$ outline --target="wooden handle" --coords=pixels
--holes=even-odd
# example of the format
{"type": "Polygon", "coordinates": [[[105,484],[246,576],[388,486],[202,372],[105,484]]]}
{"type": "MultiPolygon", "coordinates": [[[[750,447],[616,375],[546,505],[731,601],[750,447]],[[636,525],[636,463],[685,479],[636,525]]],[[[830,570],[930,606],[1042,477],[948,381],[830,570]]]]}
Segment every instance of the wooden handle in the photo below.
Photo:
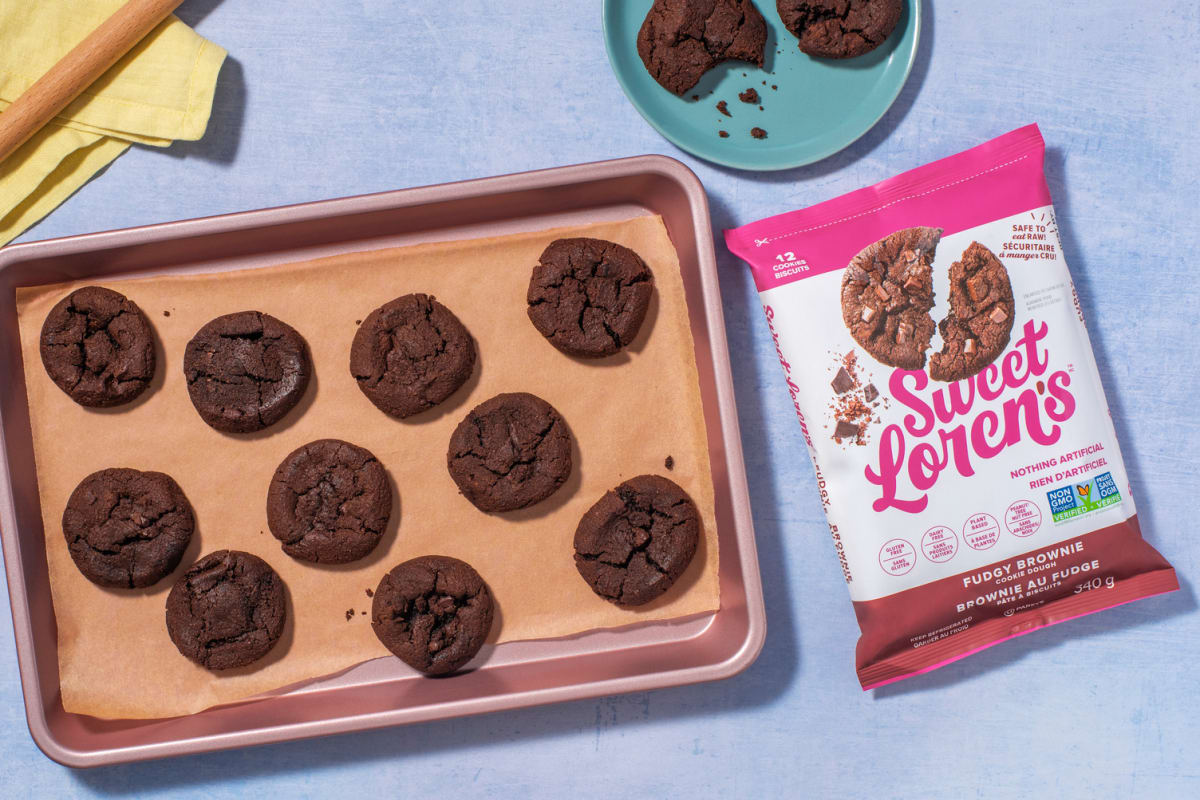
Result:
{"type": "Polygon", "coordinates": [[[129,1],[75,47],[0,114],[0,163],[4,160],[63,109],[147,35],[180,4],[183,0],[127,0],[129,1]]]}

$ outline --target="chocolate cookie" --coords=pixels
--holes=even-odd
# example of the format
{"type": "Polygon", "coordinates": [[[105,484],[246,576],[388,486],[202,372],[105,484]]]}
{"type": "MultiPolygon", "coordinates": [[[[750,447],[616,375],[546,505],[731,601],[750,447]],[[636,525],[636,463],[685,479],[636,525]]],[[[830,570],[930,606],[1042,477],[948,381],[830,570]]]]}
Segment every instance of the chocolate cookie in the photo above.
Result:
{"type": "Polygon", "coordinates": [[[41,330],[40,351],[45,369],[53,381],[78,404],[89,407],[109,407],[129,402],[144,392],[153,377],[156,362],[152,329],[141,309],[122,294],[100,287],[91,286],[76,290],[56,304],[47,317],[41,330]]]}
{"type": "Polygon", "coordinates": [[[267,509],[268,525],[273,535],[282,542],[282,551],[299,560],[323,563],[346,563],[366,556],[376,547],[384,533],[392,507],[391,491],[385,470],[376,458],[366,449],[336,439],[325,439],[308,443],[289,454],[277,468],[268,490],[267,509]]]}
{"type": "Polygon", "coordinates": [[[402,418],[418,414],[446,400],[470,378],[476,359],[476,350],[470,334],[455,315],[429,295],[409,294],[390,301],[368,315],[357,330],[351,349],[350,370],[364,394],[385,413],[402,418]]]}
{"type": "Polygon", "coordinates": [[[204,325],[186,345],[183,366],[191,401],[204,421],[217,430],[233,433],[245,433],[263,429],[279,421],[299,402],[307,387],[311,373],[311,366],[305,342],[297,331],[270,315],[256,311],[244,311],[221,316],[204,325]]]}
{"type": "Polygon", "coordinates": [[[961,259],[950,266],[949,313],[938,325],[944,343],[941,352],[931,355],[930,374],[935,381],[955,381],[973,376],[995,360],[1008,346],[1015,315],[1014,298],[1007,270],[996,256],[979,242],[973,242],[963,254],[961,259]]]}
{"type": "Polygon", "coordinates": [[[451,436],[447,459],[450,474],[464,496],[481,510],[489,512],[510,511],[527,507],[547,498],[567,480],[572,468],[571,437],[566,425],[556,410],[542,399],[527,393],[499,394],[474,408],[459,425],[451,436]]]}
{"type": "Polygon", "coordinates": [[[528,316],[540,333],[561,351],[574,356],[599,357],[614,354],[634,339],[645,317],[654,287],[653,276],[646,264],[634,251],[613,242],[588,238],[557,239],[546,248],[533,271],[527,294],[528,316]]]}
{"type": "Polygon", "coordinates": [[[61,522],[70,554],[82,574],[94,583],[107,587],[140,588],[152,585],[175,569],[190,541],[195,525],[192,507],[177,483],[166,474],[122,468],[111,468],[96,472],[83,479],[70,496],[61,522]]]}
{"type": "Polygon", "coordinates": [[[916,227],[898,231],[868,246],[852,259],[844,273],[841,288],[843,320],[855,340],[877,360],[885,365],[907,369],[923,369],[935,326],[930,313],[934,303],[931,265],[941,233],[941,228],[916,227]]]}
{"type": "Polygon", "coordinates": [[[287,613],[285,594],[282,579],[266,562],[256,556],[242,551],[220,550],[210,554],[193,565],[174,585],[166,600],[166,622],[169,636],[182,655],[212,671],[245,666],[263,657],[274,645],[282,633],[287,613]]]}
{"type": "Polygon", "coordinates": [[[798,38],[800,50],[812,56],[837,59],[855,57],[879,47],[896,26],[903,11],[903,0],[777,0],[777,9],[787,29],[798,38]]]}
{"type": "Polygon", "coordinates": [[[578,526],[574,538],[576,568],[596,594],[620,606],[636,606],[644,604],[666,592],[687,568],[696,551],[700,529],[699,511],[685,491],[671,480],[655,475],[643,475],[628,480],[607,493],[585,513],[578,526]]]}
{"type": "Polygon", "coordinates": [[[767,31],[763,17],[750,0],[655,0],[644,21],[637,38],[637,50],[650,75],[667,90],[680,95],[692,88],[708,70],[727,60],[741,60],[762,67],[767,31]]]}
{"type": "Polygon", "coordinates": [[[443,675],[459,669],[477,654],[491,627],[493,619],[493,601],[488,588],[478,573],[469,565],[457,559],[435,555],[414,558],[395,567],[383,577],[374,593],[372,608],[372,628],[385,647],[408,665],[429,675],[443,675]]]}

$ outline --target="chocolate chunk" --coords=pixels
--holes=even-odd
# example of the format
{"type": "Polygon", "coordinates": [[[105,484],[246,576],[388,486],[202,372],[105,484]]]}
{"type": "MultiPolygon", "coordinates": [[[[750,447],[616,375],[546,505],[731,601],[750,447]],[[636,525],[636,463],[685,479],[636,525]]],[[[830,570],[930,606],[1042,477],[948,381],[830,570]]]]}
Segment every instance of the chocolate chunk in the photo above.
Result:
{"type": "Polygon", "coordinates": [[[835,377],[831,383],[832,387],[837,394],[843,394],[854,387],[854,380],[844,367],[839,369],[835,377]]]}
{"type": "Polygon", "coordinates": [[[988,315],[990,320],[998,324],[1003,322],[1008,319],[1008,316],[1004,310],[998,306],[988,315]]]}
{"type": "Polygon", "coordinates": [[[863,390],[863,397],[867,403],[874,402],[879,396],[879,392],[873,383],[865,386],[863,390]]]}
{"type": "Polygon", "coordinates": [[[963,345],[963,353],[969,355],[975,353],[977,345],[975,339],[967,338],[963,345]]]}
{"type": "Polygon", "coordinates": [[[859,424],[843,420],[839,420],[835,428],[834,439],[843,439],[852,438],[856,439],[861,433],[861,429],[859,424]]]}

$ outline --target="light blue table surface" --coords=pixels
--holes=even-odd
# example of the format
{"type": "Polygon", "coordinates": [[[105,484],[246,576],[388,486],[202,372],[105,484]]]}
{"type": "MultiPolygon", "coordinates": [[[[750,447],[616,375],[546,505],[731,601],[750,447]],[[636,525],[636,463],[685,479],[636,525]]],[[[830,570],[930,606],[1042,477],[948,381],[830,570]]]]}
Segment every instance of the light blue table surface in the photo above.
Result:
{"type": "Polygon", "coordinates": [[[1039,122],[1049,145],[1048,173],[1069,260],[1087,318],[1147,536],[1179,569],[1184,590],[1044,630],[927,675],[871,693],[860,692],[851,663],[857,628],[822,516],[812,471],[747,269],[718,245],[721,281],[769,620],[766,647],[751,669],[725,682],[133,766],[73,772],[44,758],[27,733],[10,625],[0,627],[0,795],[31,796],[546,797],[1200,797],[1200,643],[1195,582],[1200,566],[1200,338],[1200,59],[1200,11],[1192,0],[935,1],[929,4],[918,63],[900,99],[874,130],[841,154],[806,168],[766,176],[715,168],[670,147],[630,107],[610,74],[601,39],[599,2],[553,0],[186,0],[179,15],[229,50],[207,138],[161,151],[136,147],[24,238],[44,238],[645,153],[665,153],[687,162],[708,188],[715,230],[811,204],[969,147],[1027,122],[1039,122]]]}

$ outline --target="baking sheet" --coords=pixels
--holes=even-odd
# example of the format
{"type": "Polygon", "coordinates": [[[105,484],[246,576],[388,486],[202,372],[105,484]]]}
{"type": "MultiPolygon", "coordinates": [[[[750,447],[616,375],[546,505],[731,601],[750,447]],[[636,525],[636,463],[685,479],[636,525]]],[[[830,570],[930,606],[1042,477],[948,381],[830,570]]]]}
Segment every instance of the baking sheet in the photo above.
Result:
{"type": "Polygon", "coordinates": [[[155,382],[147,394],[130,406],[94,411],[77,406],[52,384],[40,363],[37,334],[51,305],[84,282],[18,289],[17,300],[50,577],[58,627],[60,680],[64,710],[107,718],[152,718],[185,714],[334,673],[388,653],[371,633],[367,592],[392,565],[419,554],[442,553],[472,562],[492,587],[498,606],[491,642],[560,637],[584,631],[715,611],[719,607],[717,548],[711,475],[693,347],[678,260],[660,217],[643,218],[495,238],[356,253],[260,270],[99,282],[131,297],[148,314],[162,346],[155,382]],[[110,465],[168,472],[180,483],[197,512],[197,533],[179,571],[148,590],[107,590],[89,583],[74,567],[61,534],[61,512],[72,489],[87,474],[110,465]],[[265,498],[269,479],[282,457],[303,443],[325,437],[341,438],[371,449],[390,472],[397,501],[385,540],[368,559],[341,567],[301,564],[284,555],[265,525],[265,498]],[[638,610],[620,609],[595,596],[574,570],[571,541],[579,517],[603,492],[630,476],[647,472],[669,475],[690,493],[701,511],[705,533],[692,566],[666,596],[638,610]],[[297,409],[268,431],[242,436],[223,435],[204,424],[189,403],[180,361],[185,342],[210,318],[249,307],[269,313],[296,327],[310,345],[316,377],[297,409]],[[637,341],[623,353],[600,361],[571,360],[550,346],[527,321],[524,298],[530,270],[547,242],[565,235],[589,235],[620,242],[642,254],[656,276],[655,298],[637,341]],[[561,411],[577,441],[573,477],[550,499],[523,511],[488,516],[459,496],[444,466],[449,434],[469,409],[496,393],[530,390],[561,411]],[[441,406],[404,422],[384,416],[361,394],[348,370],[348,353],[358,320],[389,299],[415,290],[434,294],[460,317],[476,339],[480,360],[469,384],[441,406]],[[180,657],[166,635],[163,604],[174,578],[201,554],[225,547],[247,550],[271,562],[289,588],[289,622],[281,640],[263,661],[241,670],[213,674],[180,657]],[[675,469],[663,469],[669,454],[675,469]]]}

